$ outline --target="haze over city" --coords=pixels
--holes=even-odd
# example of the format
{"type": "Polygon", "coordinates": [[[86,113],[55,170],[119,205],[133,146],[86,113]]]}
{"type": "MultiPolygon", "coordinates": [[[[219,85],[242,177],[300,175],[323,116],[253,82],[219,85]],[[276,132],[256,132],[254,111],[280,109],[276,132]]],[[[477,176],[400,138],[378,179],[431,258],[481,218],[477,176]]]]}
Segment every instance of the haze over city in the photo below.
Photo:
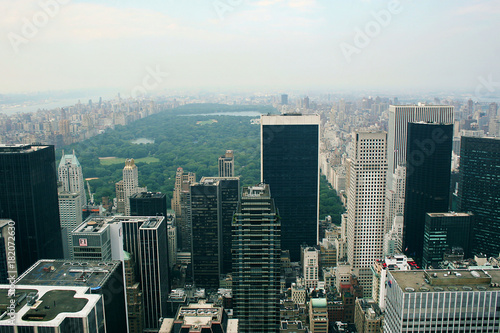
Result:
{"type": "Polygon", "coordinates": [[[187,90],[234,91],[283,91],[293,89],[305,91],[369,91],[392,94],[410,92],[460,92],[474,96],[479,84],[487,88],[479,91],[484,95],[499,94],[500,68],[497,59],[500,43],[495,34],[500,30],[499,1],[392,1],[386,2],[366,1],[274,0],[246,1],[225,0],[205,1],[107,1],[5,0],[0,2],[1,21],[0,58],[2,77],[0,93],[11,93],[80,90],[121,93],[127,97],[148,75],[152,75],[147,92],[187,90]]]}

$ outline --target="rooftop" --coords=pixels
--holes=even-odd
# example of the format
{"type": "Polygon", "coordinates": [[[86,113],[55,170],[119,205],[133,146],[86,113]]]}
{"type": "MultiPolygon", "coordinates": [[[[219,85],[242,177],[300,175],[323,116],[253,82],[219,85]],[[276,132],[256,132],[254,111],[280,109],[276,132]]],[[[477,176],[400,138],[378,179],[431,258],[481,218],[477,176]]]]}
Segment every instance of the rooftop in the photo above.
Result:
{"type": "Polygon", "coordinates": [[[107,219],[95,216],[91,216],[88,218],[78,226],[71,232],[76,233],[103,233],[108,226],[107,221],[107,219]]]}
{"type": "Polygon", "coordinates": [[[49,146],[24,144],[0,144],[0,153],[6,153],[4,154],[11,153],[29,153],[42,149],[49,147],[49,146]]]}
{"type": "Polygon", "coordinates": [[[137,199],[156,198],[165,198],[166,196],[166,194],[159,192],[141,192],[139,193],[135,193],[129,198],[137,199]]]}
{"type": "Polygon", "coordinates": [[[82,286],[86,287],[97,288],[103,285],[115,269],[120,265],[120,261],[110,261],[106,262],[92,261],[85,262],[83,261],[47,260],[39,260],[17,279],[16,284],[44,286],[82,286]]]}
{"type": "MultiPolygon", "coordinates": [[[[16,285],[16,309],[15,326],[33,326],[58,327],[66,317],[77,318],[87,317],[92,310],[101,298],[101,295],[87,294],[88,287],[66,287],[36,286],[16,285]],[[36,295],[34,299],[28,304],[28,300],[32,295],[36,295]]],[[[8,295],[9,289],[9,285],[0,285],[0,312],[4,313],[11,299],[8,295]]],[[[7,315],[0,318],[0,326],[8,326],[12,325],[7,315]]]]}
{"type": "MultiPolygon", "coordinates": [[[[449,291],[453,292],[464,291],[485,291],[500,290],[500,269],[492,269],[487,271],[483,270],[423,270],[401,271],[390,271],[390,273],[402,290],[407,293],[416,292],[440,292],[449,291]]],[[[388,281],[393,280],[389,277],[388,281]]]]}

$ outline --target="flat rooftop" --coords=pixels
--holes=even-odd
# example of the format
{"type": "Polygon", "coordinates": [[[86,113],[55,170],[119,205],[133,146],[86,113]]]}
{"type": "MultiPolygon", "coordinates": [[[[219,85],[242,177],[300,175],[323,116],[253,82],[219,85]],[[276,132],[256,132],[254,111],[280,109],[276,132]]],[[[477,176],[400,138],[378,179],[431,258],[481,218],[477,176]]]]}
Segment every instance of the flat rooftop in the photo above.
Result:
{"type": "Polygon", "coordinates": [[[136,193],[131,196],[130,198],[138,199],[155,198],[165,198],[166,196],[166,194],[159,192],[139,192],[141,193],[136,193]]]}
{"type": "Polygon", "coordinates": [[[21,144],[0,144],[0,153],[6,153],[4,154],[13,153],[28,153],[49,147],[49,146],[45,145],[41,145],[21,144]]]}
{"type": "Polygon", "coordinates": [[[447,212],[443,213],[425,213],[431,217],[453,217],[457,216],[461,217],[472,216],[472,214],[471,213],[455,212],[447,212]]]}
{"type": "Polygon", "coordinates": [[[29,285],[56,286],[78,286],[95,288],[103,285],[115,269],[120,265],[120,261],[109,261],[105,262],[93,261],[84,261],[46,260],[39,260],[17,279],[16,284],[29,285]]]}
{"type": "MultiPolygon", "coordinates": [[[[15,319],[15,326],[33,326],[58,327],[66,317],[77,318],[87,317],[92,310],[103,296],[94,294],[87,294],[89,288],[85,287],[66,287],[36,286],[16,285],[16,292],[15,297],[17,304],[15,310],[16,314],[15,319]],[[32,305],[28,305],[28,294],[34,293],[39,296],[32,305]]],[[[0,285],[0,326],[13,326],[9,316],[3,315],[11,299],[8,295],[9,289],[9,285],[0,285]]]]}
{"type": "Polygon", "coordinates": [[[88,218],[78,226],[71,232],[76,233],[102,233],[108,226],[107,222],[106,224],[106,219],[93,216],[92,216],[88,218]]]}
{"type": "Polygon", "coordinates": [[[496,291],[500,290],[500,269],[476,270],[467,270],[462,269],[458,270],[422,270],[400,271],[388,271],[394,278],[401,289],[405,292],[441,292],[448,291],[452,292],[465,291],[496,291]]]}

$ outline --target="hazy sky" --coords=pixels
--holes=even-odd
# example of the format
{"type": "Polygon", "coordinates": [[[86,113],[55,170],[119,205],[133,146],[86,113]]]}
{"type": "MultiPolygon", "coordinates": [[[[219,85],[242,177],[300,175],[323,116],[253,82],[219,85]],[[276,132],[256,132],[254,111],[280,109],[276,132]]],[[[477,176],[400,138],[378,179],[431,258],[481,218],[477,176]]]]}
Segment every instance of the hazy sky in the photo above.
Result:
{"type": "Polygon", "coordinates": [[[0,93],[101,88],[111,88],[125,92],[207,88],[227,90],[247,89],[256,91],[298,89],[309,90],[318,89],[329,90],[370,89],[408,91],[474,91],[482,84],[484,92],[500,93],[500,1],[446,0],[379,1],[361,0],[136,0],[85,1],[51,0],[0,0],[0,93]]]}

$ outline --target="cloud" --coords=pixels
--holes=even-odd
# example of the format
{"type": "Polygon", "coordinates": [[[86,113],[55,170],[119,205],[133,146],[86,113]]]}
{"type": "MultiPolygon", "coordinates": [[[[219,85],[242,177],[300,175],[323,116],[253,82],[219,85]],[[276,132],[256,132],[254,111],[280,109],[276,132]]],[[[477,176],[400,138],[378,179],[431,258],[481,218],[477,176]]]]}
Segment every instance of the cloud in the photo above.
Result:
{"type": "Polygon", "coordinates": [[[500,14],[500,5],[498,1],[486,1],[488,2],[483,2],[465,6],[458,8],[454,11],[454,14],[459,16],[464,15],[480,14],[483,15],[493,15],[500,14]]]}

